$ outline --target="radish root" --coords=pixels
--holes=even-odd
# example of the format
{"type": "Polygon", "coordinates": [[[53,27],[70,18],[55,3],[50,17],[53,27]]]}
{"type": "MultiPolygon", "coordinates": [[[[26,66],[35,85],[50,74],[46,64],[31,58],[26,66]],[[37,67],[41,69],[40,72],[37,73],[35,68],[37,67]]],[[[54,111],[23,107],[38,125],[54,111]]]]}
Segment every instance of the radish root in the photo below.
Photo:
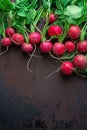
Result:
{"type": "Polygon", "coordinates": [[[6,50],[0,53],[0,56],[4,54],[8,51],[8,47],[6,47],[6,50]]]}
{"type": "Polygon", "coordinates": [[[32,54],[31,54],[29,59],[27,63],[27,70],[31,72],[33,72],[30,68],[29,66],[30,62],[36,51],[36,45],[34,45],[34,50],[32,54]]]}
{"type": "Polygon", "coordinates": [[[48,75],[45,79],[47,79],[53,75],[54,74],[58,72],[61,68],[61,65],[59,68],[48,75]]]}

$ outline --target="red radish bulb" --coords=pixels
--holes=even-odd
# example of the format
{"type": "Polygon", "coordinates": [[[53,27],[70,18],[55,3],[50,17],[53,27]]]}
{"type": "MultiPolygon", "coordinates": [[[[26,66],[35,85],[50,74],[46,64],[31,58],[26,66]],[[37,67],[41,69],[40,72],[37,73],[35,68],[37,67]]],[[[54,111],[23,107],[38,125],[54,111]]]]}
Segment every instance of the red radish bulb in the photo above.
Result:
{"type": "Polygon", "coordinates": [[[51,25],[48,29],[48,35],[51,36],[57,36],[61,34],[62,34],[62,28],[60,26],[56,25],[51,25]]]}
{"type": "Polygon", "coordinates": [[[49,41],[44,41],[44,42],[40,44],[40,48],[41,52],[47,53],[51,51],[52,49],[52,43],[49,41]]]}
{"type": "Polygon", "coordinates": [[[14,28],[10,27],[8,27],[7,29],[6,27],[5,34],[6,36],[11,37],[15,32],[14,28]]]}
{"type": "Polygon", "coordinates": [[[31,32],[29,35],[29,42],[32,44],[37,44],[41,42],[41,34],[38,32],[31,32]]]}
{"type": "Polygon", "coordinates": [[[19,33],[16,33],[12,35],[12,40],[14,43],[14,44],[18,45],[22,45],[24,42],[24,36],[23,35],[19,33]]]}
{"type": "Polygon", "coordinates": [[[56,15],[52,13],[49,15],[49,23],[52,23],[56,21],[56,15]]]}
{"type": "Polygon", "coordinates": [[[87,40],[83,41],[82,41],[77,44],[77,48],[79,52],[83,53],[87,53],[87,40]]]}
{"type": "Polygon", "coordinates": [[[73,72],[74,67],[72,62],[68,61],[66,61],[62,63],[61,68],[61,72],[65,75],[71,75],[73,72]]]}
{"type": "Polygon", "coordinates": [[[12,42],[10,38],[6,37],[1,40],[1,44],[6,47],[12,44],[12,42]]]}
{"type": "Polygon", "coordinates": [[[68,37],[69,35],[72,39],[76,39],[80,37],[81,31],[80,27],[76,25],[72,25],[72,27],[71,25],[68,31],[68,37]]]}
{"type": "Polygon", "coordinates": [[[52,50],[55,55],[59,56],[63,55],[65,51],[65,47],[64,44],[57,42],[55,43],[54,44],[52,50]]]}
{"type": "Polygon", "coordinates": [[[23,52],[27,52],[28,53],[29,52],[30,54],[33,50],[33,45],[28,43],[23,43],[21,47],[21,48],[23,52]]]}
{"type": "Polygon", "coordinates": [[[75,42],[70,41],[66,41],[68,42],[65,42],[65,47],[66,51],[71,52],[75,51],[76,47],[77,46],[73,43],[75,42]]]}
{"type": "Polygon", "coordinates": [[[87,59],[84,55],[80,54],[79,54],[75,56],[73,60],[73,63],[76,68],[83,69],[87,68],[87,59]]]}

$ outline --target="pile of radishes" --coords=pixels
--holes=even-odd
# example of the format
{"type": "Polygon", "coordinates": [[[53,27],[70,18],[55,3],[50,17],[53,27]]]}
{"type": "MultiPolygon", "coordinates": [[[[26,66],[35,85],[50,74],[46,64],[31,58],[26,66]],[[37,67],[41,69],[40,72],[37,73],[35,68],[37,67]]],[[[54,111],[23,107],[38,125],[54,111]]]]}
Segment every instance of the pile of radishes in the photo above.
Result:
{"type": "Polygon", "coordinates": [[[47,35],[47,39],[46,36],[44,40],[43,39],[43,33],[41,33],[37,31],[28,33],[26,36],[18,32],[17,31],[14,27],[7,27],[5,30],[5,37],[2,38],[1,41],[2,46],[8,47],[12,44],[17,44],[15,45],[20,46],[21,50],[24,52],[32,54],[34,51],[36,46],[39,47],[39,50],[43,53],[47,53],[54,58],[60,62],[61,62],[61,66],[60,68],[61,72],[65,75],[70,75],[74,72],[84,77],[86,77],[87,73],[87,40],[83,40],[83,41],[80,40],[81,32],[81,28],[77,25],[70,25],[68,30],[63,41],[59,40],[60,36],[62,37],[62,36],[64,32],[63,27],[62,27],[59,25],[54,24],[57,19],[56,15],[52,13],[52,14],[49,15],[49,23],[48,23],[45,35],[47,35]],[[26,39],[27,36],[27,41],[26,39]],[[38,43],[38,46],[37,45],[38,43]]]}

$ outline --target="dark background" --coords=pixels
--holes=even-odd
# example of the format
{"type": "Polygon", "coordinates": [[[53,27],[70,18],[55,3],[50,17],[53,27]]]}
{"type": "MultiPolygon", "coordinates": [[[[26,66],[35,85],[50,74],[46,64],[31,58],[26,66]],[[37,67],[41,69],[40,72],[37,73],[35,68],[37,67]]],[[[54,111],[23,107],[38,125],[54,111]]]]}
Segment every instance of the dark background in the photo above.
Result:
{"type": "Polygon", "coordinates": [[[21,51],[20,47],[16,46],[17,45],[13,45],[8,49],[10,50],[6,53],[0,56],[0,130],[87,130],[87,79],[85,79],[74,74],[72,76],[66,77],[63,76],[60,71],[56,73],[47,79],[45,79],[47,75],[56,70],[60,65],[61,64],[57,62],[48,55],[43,55],[39,53],[39,51],[36,52],[37,55],[41,55],[43,57],[37,58],[33,57],[30,63],[30,67],[33,71],[33,73],[29,72],[26,67],[27,62],[29,58],[29,56],[21,51]]]}

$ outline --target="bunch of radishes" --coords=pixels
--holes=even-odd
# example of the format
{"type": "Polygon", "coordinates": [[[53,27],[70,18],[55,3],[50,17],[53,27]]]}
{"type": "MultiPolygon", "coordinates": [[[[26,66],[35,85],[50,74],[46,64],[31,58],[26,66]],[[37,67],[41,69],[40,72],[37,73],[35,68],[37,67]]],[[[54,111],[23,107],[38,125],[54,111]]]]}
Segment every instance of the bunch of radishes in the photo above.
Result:
{"type": "MultiPolygon", "coordinates": [[[[50,48],[50,44],[49,47],[52,52],[51,56],[56,59],[57,59],[62,63],[61,68],[62,73],[65,75],[70,75],[74,72],[73,71],[79,74],[84,77],[86,77],[87,73],[86,74],[87,70],[87,40],[80,41],[81,30],[79,26],[75,25],[71,25],[68,30],[65,38],[68,37],[69,40],[65,41],[64,43],[62,42],[56,41],[58,42],[55,42],[50,48]],[[62,56],[66,53],[67,51],[69,55],[71,53],[75,54],[69,61],[68,54],[67,57],[62,56]],[[84,73],[85,70],[85,75],[84,73]],[[77,39],[77,43],[76,41],[77,39]]],[[[57,36],[57,37],[63,33],[63,29],[60,26],[56,25],[51,25],[48,29],[48,34],[50,37],[53,36],[57,36]]]]}
{"type": "Polygon", "coordinates": [[[25,35],[21,34],[14,29],[13,27],[9,27],[5,29],[5,37],[1,40],[1,44],[6,47],[8,47],[13,43],[21,46],[21,50],[24,52],[29,53],[33,53],[34,49],[34,47],[38,44],[39,44],[39,48],[42,53],[47,53],[51,55],[54,58],[60,61],[61,63],[61,68],[60,66],[61,72],[65,75],[70,75],[74,72],[73,71],[81,75],[81,76],[85,76],[87,73],[87,57],[86,59],[87,53],[87,40],[80,41],[81,29],[79,26],[75,25],[70,25],[68,30],[63,41],[60,41],[59,39],[61,35],[61,38],[64,32],[63,27],[62,27],[59,25],[54,24],[54,23],[57,19],[56,15],[52,13],[52,14],[49,15],[49,20],[45,34],[49,36],[49,39],[46,39],[46,37],[43,41],[43,34],[39,32],[35,31],[36,32],[30,32],[25,38],[25,35]],[[56,37],[56,41],[55,42],[53,41],[56,37]],[[84,70],[86,74],[82,73],[84,70]],[[69,40],[66,40],[67,36],[69,40]],[[75,54],[73,55],[71,57],[71,54],[75,54]],[[27,37],[27,41],[26,39],[27,37]]]}
{"type": "Polygon", "coordinates": [[[36,32],[33,32],[28,35],[28,39],[29,41],[30,42],[26,43],[25,38],[22,34],[16,32],[14,28],[10,27],[8,27],[7,29],[6,27],[5,33],[6,37],[5,37],[1,40],[1,44],[6,47],[11,45],[13,43],[17,45],[20,45],[22,50],[23,51],[29,53],[31,53],[33,50],[33,45],[36,44],[40,43],[41,41],[41,37],[40,33],[36,32]]]}

